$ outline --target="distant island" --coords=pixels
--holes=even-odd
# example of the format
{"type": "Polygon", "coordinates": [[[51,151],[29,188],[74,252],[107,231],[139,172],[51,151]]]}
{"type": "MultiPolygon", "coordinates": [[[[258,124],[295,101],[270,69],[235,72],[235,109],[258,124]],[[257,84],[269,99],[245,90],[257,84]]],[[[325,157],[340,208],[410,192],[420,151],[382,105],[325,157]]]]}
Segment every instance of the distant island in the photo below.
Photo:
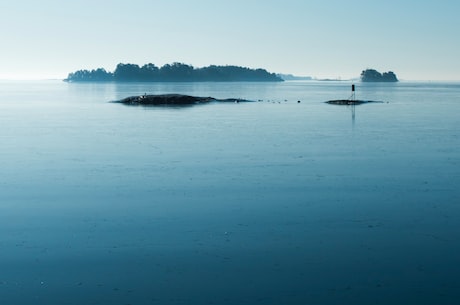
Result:
{"type": "Polygon", "coordinates": [[[367,69],[361,72],[361,81],[364,82],[398,82],[398,80],[396,76],[392,71],[381,73],[373,69],[367,69]]]}
{"type": "Polygon", "coordinates": [[[71,82],[200,82],[204,81],[225,82],[241,81],[266,82],[280,82],[284,80],[275,74],[267,72],[265,69],[252,69],[244,67],[234,66],[219,66],[213,65],[201,68],[196,68],[190,65],[179,63],[167,64],[161,67],[158,67],[151,63],[141,66],[134,64],[127,64],[119,63],[114,72],[109,72],[102,68],[91,70],[80,70],[70,73],[64,81],[71,82]]]}
{"type": "Polygon", "coordinates": [[[297,76],[290,74],[278,74],[276,75],[285,81],[306,81],[313,80],[313,78],[309,76],[297,76]]]}

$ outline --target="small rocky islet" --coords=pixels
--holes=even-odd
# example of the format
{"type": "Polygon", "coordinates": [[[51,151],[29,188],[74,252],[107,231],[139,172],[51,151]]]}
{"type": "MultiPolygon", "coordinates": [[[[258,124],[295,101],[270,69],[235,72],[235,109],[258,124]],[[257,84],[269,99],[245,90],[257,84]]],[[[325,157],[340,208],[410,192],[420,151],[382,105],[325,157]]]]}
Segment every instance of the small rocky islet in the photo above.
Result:
{"type": "Polygon", "coordinates": [[[199,104],[203,104],[213,102],[240,103],[238,102],[252,102],[252,101],[244,99],[237,98],[219,99],[212,97],[200,97],[187,95],[177,94],[168,94],[150,95],[144,94],[146,95],[132,96],[122,99],[113,102],[128,105],[153,106],[162,106],[160,105],[169,106],[182,106],[199,104]]]}

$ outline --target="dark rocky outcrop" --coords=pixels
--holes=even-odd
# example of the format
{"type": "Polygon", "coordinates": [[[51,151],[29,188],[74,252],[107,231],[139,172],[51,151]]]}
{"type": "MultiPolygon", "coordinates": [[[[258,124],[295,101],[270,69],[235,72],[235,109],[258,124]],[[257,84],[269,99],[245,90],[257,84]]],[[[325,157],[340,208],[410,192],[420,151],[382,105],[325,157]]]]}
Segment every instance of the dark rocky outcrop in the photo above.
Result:
{"type": "Polygon", "coordinates": [[[250,102],[249,100],[232,98],[226,99],[218,99],[211,97],[199,97],[187,95],[177,94],[162,94],[160,95],[147,95],[133,96],[122,99],[114,102],[121,103],[127,105],[132,105],[159,106],[163,105],[176,106],[182,106],[198,104],[202,104],[212,102],[230,102],[234,103],[245,102],[250,102]]]}

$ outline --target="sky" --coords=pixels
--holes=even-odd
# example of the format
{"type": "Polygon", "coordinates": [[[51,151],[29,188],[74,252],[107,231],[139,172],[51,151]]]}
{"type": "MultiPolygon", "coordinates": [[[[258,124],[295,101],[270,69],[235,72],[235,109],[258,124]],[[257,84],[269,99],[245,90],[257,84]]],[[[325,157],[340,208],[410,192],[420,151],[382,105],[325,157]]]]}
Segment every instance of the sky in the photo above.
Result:
{"type": "Polygon", "coordinates": [[[402,80],[460,80],[460,41],[458,34],[460,27],[460,0],[387,0],[383,1],[363,0],[263,0],[163,0],[83,0],[73,1],[51,0],[0,0],[1,45],[0,50],[0,79],[24,79],[65,78],[68,73],[81,69],[103,68],[112,72],[118,63],[153,64],[160,66],[168,63],[179,62],[199,67],[211,65],[233,65],[266,69],[270,72],[325,78],[357,78],[363,69],[373,68],[382,72],[393,71],[402,80]]]}

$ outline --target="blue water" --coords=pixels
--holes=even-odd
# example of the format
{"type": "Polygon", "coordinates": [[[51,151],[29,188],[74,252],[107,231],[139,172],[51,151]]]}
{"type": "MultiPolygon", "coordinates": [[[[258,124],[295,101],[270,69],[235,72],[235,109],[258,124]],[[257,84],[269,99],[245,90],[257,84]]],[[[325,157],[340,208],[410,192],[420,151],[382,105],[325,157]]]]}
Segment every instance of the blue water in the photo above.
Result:
{"type": "Polygon", "coordinates": [[[460,298],[460,230],[460,119],[460,83],[401,82],[396,84],[357,84],[357,98],[384,102],[351,107],[324,104],[325,100],[349,97],[350,82],[100,84],[74,84],[57,81],[19,82],[2,81],[0,85],[0,304],[382,304],[455,304],[460,298]],[[179,93],[220,98],[243,98],[257,101],[253,103],[199,105],[191,107],[129,107],[109,101],[145,93],[179,93]]]}

